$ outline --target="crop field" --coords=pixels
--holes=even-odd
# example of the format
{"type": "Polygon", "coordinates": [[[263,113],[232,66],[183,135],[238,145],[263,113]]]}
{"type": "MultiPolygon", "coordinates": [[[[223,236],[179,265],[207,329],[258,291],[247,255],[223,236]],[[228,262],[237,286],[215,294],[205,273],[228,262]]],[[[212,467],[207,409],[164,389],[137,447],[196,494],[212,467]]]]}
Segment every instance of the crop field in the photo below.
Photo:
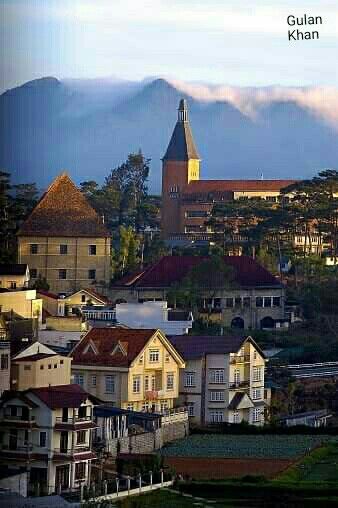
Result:
{"type": "Polygon", "coordinates": [[[161,452],[163,456],[171,457],[236,458],[275,459],[285,459],[293,460],[304,455],[314,448],[318,447],[323,443],[332,441],[337,439],[331,436],[321,435],[214,435],[199,435],[195,434],[170,444],[163,448],[161,452]]]}

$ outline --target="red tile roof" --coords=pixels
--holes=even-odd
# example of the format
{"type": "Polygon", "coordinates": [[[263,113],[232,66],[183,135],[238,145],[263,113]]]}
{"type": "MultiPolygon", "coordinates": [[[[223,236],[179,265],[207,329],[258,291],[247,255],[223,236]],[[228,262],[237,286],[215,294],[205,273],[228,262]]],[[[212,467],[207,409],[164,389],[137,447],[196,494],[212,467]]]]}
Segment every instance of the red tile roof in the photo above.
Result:
{"type": "Polygon", "coordinates": [[[107,304],[113,303],[107,297],[99,293],[93,289],[89,288],[83,288],[83,291],[85,291],[91,295],[95,298],[96,298],[107,304]]]}
{"type": "MultiPolygon", "coordinates": [[[[173,283],[181,281],[188,273],[191,269],[209,258],[200,256],[165,256],[155,264],[151,266],[136,280],[134,284],[126,283],[124,279],[116,282],[114,286],[118,287],[131,286],[141,288],[145,287],[162,288],[170,287],[173,283]]],[[[280,286],[280,282],[268,271],[252,258],[247,256],[224,256],[224,263],[234,269],[235,282],[242,287],[253,287],[280,286]]]]}
{"type": "Polygon", "coordinates": [[[58,300],[59,299],[58,295],[49,291],[39,289],[37,292],[38,296],[39,295],[45,296],[49,298],[58,300]]]}
{"type": "Polygon", "coordinates": [[[96,365],[119,367],[128,367],[141,351],[156,331],[156,329],[128,329],[118,327],[114,328],[92,328],[76,346],[70,354],[73,360],[73,366],[77,364],[96,365]],[[118,351],[112,355],[114,349],[119,342],[127,353],[125,355],[118,351]],[[87,345],[92,342],[98,354],[91,352],[85,352],[87,345]]]}
{"type": "Polygon", "coordinates": [[[63,173],[55,179],[18,232],[18,236],[79,237],[103,237],[105,238],[110,236],[97,212],[93,209],[79,189],[75,185],[66,173],[63,173]]]}
{"type": "Polygon", "coordinates": [[[189,193],[228,192],[257,192],[261,191],[268,192],[266,191],[278,192],[282,189],[297,182],[295,180],[287,179],[289,180],[193,180],[185,187],[183,193],[189,193]]]}
{"type": "Polygon", "coordinates": [[[50,386],[51,387],[34,388],[27,391],[27,393],[33,393],[37,397],[51,409],[63,408],[65,407],[74,408],[78,407],[90,397],[88,393],[83,390],[79,385],[75,384],[70,385],[50,386]]]}

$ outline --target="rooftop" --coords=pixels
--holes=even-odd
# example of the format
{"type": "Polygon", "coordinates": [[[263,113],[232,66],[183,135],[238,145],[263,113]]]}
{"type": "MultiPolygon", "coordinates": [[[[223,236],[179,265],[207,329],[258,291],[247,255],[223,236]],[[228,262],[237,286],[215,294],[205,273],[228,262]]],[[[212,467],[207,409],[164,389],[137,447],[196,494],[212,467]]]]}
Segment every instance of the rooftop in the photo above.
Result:
{"type": "Polygon", "coordinates": [[[178,111],[178,119],[173,132],[172,136],[165,154],[162,160],[183,161],[187,161],[190,159],[195,159],[200,160],[200,157],[197,151],[193,138],[188,119],[187,101],[181,98],[178,111]]]}
{"type": "Polygon", "coordinates": [[[18,236],[81,237],[103,237],[105,238],[110,236],[97,212],[93,209],[79,189],[75,185],[66,173],[62,173],[54,180],[28,218],[24,223],[18,232],[18,236]]]}
{"type": "MultiPolygon", "coordinates": [[[[170,287],[173,283],[181,281],[188,273],[191,269],[209,258],[200,256],[165,256],[138,275],[132,275],[122,278],[113,285],[120,287],[170,287]]],[[[281,283],[268,271],[252,258],[247,256],[224,256],[224,263],[228,266],[233,268],[234,272],[234,282],[241,287],[269,287],[271,286],[280,287],[281,283]]]]}
{"type": "Polygon", "coordinates": [[[0,276],[8,275],[17,276],[22,276],[26,275],[27,270],[28,266],[27,264],[0,264],[0,276]]]}
{"type": "Polygon", "coordinates": [[[80,407],[80,405],[88,399],[89,395],[77,384],[72,384],[68,385],[63,385],[37,388],[33,388],[27,391],[26,394],[32,393],[51,409],[63,408],[66,407],[71,408],[80,407]]]}
{"type": "Polygon", "coordinates": [[[283,180],[193,180],[184,188],[184,194],[197,193],[195,194],[215,192],[217,193],[224,192],[256,192],[265,191],[278,192],[282,189],[296,183],[296,180],[287,179],[283,180]]]}
{"type": "Polygon", "coordinates": [[[131,329],[118,327],[112,328],[92,328],[85,336],[75,347],[71,353],[73,360],[73,365],[79,364],[111,366],[118,367],[128,367],[143,349],[151,337],[156,333],[156,329],[131,329]],[[90,347],[91,343],[93,347],[90,347]]]}

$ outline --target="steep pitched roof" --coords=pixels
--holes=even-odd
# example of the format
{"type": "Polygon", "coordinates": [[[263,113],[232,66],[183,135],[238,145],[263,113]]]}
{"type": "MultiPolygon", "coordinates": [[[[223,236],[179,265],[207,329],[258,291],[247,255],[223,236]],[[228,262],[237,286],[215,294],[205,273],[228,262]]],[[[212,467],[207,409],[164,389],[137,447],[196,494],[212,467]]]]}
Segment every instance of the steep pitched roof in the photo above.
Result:
{"type": "Polygon", "coordinates": [[[79,189],[75,185],[66,173],[63,173],[55,179],[18,232],[18,236],[40,236],[101,237],[105,238],[110,236],[101,219],[97,213],[90,205],[79,189]]]}
{"type": "MultiPolygon", "coordinates": [[[[147,287],[162,288],[170,287],[173,283],[181,281],[188,273],[193,268],[209,258],[208,257],[196,256],[166,256],[161,258],[158,262],[151,266],[146,270],[132,283],[127,279],[123,279],[113,284],[117,287],[147,287]]],[[[226,265],[233,268],[235,283],[242,287],[264,287],[271,286],[280,287],[280,282],[269,272],[252,258],[248,256],[225,256],[224,261],[226,265]]]]}
{"type": "Polygon", "coordinates": [[[193,180],[185,187],[183,193],[188,194],[210,193],[213,192],[217,193],[224,192],[256,192],[265,191],[278,192],[282,189],[296,183],[296,180],[286,179],[284,180],[193,180]]]}
{"type": "Polygon", "coordinates": [[[37,397],[50,408],[54,409],[67,407],[72,408],[78,407],[90,397],[90,395],[82,389],[79,385],[75,384],[70,385],[50,386],[51,387],[34,388],[27,391],[27,394],[32,393],[37,397]]]}
{"type": "Polygon", "coordinates": [[[197,151],[193,138],[188,118],[187,104],[185,100],[181,99],[178,111],[179,112],[179,116],[166,152],[162,160],[185,161],[192,159],[201,159],[197,151]]]}
{"type": "Polygon", "coordinates": [[[22,276],[26,275],[28,265],[26,264],[0,264],[0,274],[1,276],[6,275],[18,276],[22,276]]]}
{"type": "Polygon", "coordinates": [[[79,364],[90,365],[97,365],[117,367],[128,367],[143,349],[149,340],[155,333],[157,329],[128,329],[118,327],[114,328],[92,328],[76,346],[70,354],[73,360],[73,365],[79,364]],[[87,351],[89,343],[94,344],[97,354],[90,349],[87,351]],[[121,344],[121,349],[116,347],[121,344]],[[126,354],[121,351],[124,350],[126,354]]]}

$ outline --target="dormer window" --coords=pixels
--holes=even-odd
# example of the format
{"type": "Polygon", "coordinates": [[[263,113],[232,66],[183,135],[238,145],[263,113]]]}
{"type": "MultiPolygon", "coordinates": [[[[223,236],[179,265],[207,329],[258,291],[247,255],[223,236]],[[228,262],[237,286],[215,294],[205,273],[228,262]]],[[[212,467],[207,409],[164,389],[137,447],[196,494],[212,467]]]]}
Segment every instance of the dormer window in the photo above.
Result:
{"type": "Polygon", "coordinates": [[[93,343],[91,342],[89,342],[85,349],[83,353],[86,354],[88,353],[97,355],[98,353],[97,349],[93,343]]]}
{"type": "Polygon", "coordinates": [[[120,342],[118,342],[112,352],[111,355],[113,355],[117,353],[119,353],[125,356],[127,356],[127,352],[124,348],[120,342]]]}

